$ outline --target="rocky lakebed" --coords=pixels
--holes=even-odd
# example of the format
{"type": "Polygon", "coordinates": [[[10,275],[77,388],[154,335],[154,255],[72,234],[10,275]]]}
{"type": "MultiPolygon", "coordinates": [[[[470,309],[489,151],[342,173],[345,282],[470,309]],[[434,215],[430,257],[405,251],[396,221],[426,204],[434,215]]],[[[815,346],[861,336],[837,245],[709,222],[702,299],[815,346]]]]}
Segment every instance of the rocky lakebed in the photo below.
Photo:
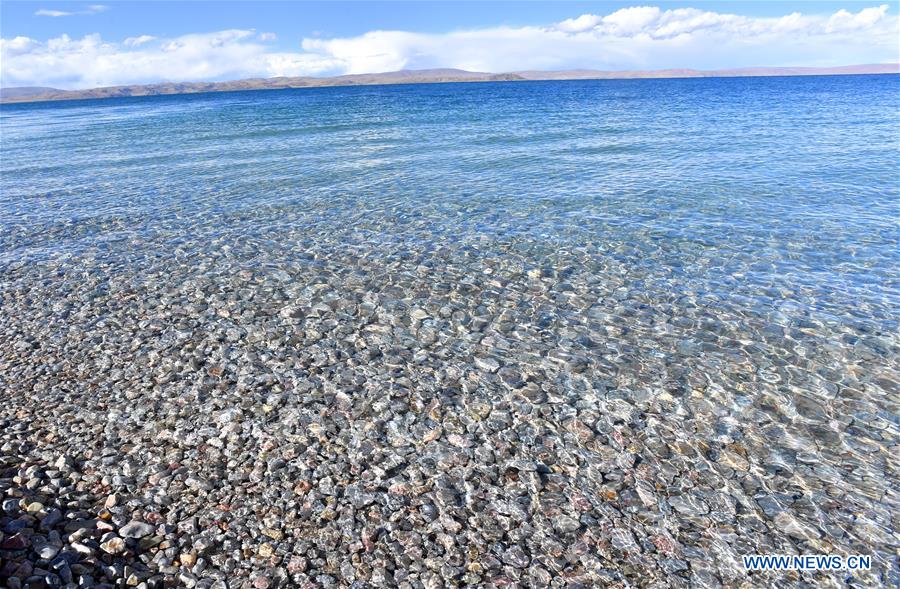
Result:
{"type": "Polygon", "coordinates": [[[896,84],[873,80],[718,80],[485,84],[245,93],[6,106],[1,114],[4,134],[0,208],[0,584],[11,589],[118,587],[223,589],[316,588],[617,588],[890,587],[900,583],[898,501],[898,331],[895,120],[896,84]],[[870,571],[747,572],[741,557],[756,554],[870,555],[870,571]],[[871,147],[891,156],[856,165],[871,147]],[[852,136],[829,128],[859,123],[852,136]]]}

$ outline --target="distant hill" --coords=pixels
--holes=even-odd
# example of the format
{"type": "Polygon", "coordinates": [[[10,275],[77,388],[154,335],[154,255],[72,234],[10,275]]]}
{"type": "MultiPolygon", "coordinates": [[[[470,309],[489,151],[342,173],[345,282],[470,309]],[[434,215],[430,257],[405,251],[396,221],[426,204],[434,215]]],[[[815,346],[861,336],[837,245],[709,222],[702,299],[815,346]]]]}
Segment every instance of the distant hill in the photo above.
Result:
{"type": "Polygon", "coordinates": [[[62,90],[49,87],[11,87],[9,88],[0,88],[0,100],[15,99],[25,99],[46,94],[65,92],[62,90]]]}
{"type": "Polygon", "coordinates": [[[220,82],[187,82],[118,86],[72,91],[41,87],[14,87],[0,89],[0,101],[5,103],[38,101],[162,95],[230,91],[361,85],[501,81],[667,78],[786,76],[866,74],[900,74],[900,64],[871,64],[825,68],[797,67],[761,67],[708,71],[688,69],[676,69],[641,71],[568,70],[562,71],[523,71],[498,74],[451,69],[404,70],[392,72],[346,75],[331,77],[291,77],[259,78],[220,82]]]}
{"type": "Polygon", "coordinates": [[[689,69],[638,70],[632,71],[573,70],[553,71],[520,71],[515,73],[525,79],[534,80],[612,79],[665,78],[738,77],[760,77],[783,76],[872,74],[900,74],[900,64],[868,64],[820,68],[821,67],[757,67],[715,70],[710,71],[689,69]]]}

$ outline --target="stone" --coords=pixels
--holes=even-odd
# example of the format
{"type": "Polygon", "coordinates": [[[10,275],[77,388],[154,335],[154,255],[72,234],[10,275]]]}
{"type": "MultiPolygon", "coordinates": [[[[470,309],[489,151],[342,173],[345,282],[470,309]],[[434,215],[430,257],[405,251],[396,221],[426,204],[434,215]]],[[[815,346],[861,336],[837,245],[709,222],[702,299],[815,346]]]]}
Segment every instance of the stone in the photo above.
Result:
{"type": "Polygon", "coordinates": [[[500,368],[500,364],[496,359],[489,357],[480,357],[476,356],[474,359],[474,363],[476,367],[483,371],[491,373],[496,372],[500,368]]]}
{"type": "Polygon", "coordinates": [[[154,533],[156,528],[152,525],[141,521],[132,520],[120,529],[119,533],[122,537],[139,539],[150,535],[154,533]]]}
{"type": "Polygon", "coordinates": [[[101,551],[115,555],[125,552],[127,548],[125,541],[121,538],[117,537],[113,537],[100,544],[101,551]]]}

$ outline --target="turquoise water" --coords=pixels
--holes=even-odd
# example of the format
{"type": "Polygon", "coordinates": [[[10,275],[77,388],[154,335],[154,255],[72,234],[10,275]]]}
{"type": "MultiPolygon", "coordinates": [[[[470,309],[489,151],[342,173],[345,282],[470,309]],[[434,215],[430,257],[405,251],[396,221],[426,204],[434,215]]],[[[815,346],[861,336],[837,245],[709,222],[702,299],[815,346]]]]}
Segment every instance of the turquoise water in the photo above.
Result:
{"type": "MultiPolygon", "coordinates": [[[[561,433],[575,416],[641,455],[640,473],[581,471],[570,483],[588,495],[611,489],[624,497],[642,476],[654,481],[661,497],[688,497],[662,515],[675,542],[686,547],[691,571],[643,562],[637,569],[721,582],[743,578],[735,564],[742,553],[874,553],[877,583],[896,581],[896,544],[900,266],[900,76],[873,76],[498,83],[329,88],[5,105],[0,110],[0,346],[7,348],[5,384],[44,381],[40,366],[59,362],[97,378],[90,394],[117,398],[131,390],[152,414],[191,393],[208,363],[225,366],[222,384],[193,398],[197,414],[180,414],[180,425],[199,428],[211,418],[202,409],[317,386],[349,391],[350,402],[402,388],[423,401],[449,395],[466,408],[474,397],[504,412],[526,397],[533,405],[521,419],[561,433]],[[730,508],[716,511],[721,491],[734,498],[730,508]]],[[[543,455],[526,429],[487,433],[551,464],[556,453],[599,465],[603,452],[571,438],[543,455]]],[[[34,396],[77,404],[86,390],[58,375],[34,396]]],[[[647,520],[622,515],[639,539],[647,520]]],[[[424,413],[397,427],[413,436],[424,413]]],[[[433,456],[406,457],[427,472],[433,456]]],[[[463,419],[470,435],[481,427],[463,419]]]]}
{"type": "Polygon", "coordinates": [[[898,147],[897,76],[553,82],[338,88],[11,105],[2,107],[3,155],[0,206],[0,254],[8,264],[92,252],[112,263],[165,255],[170,246],[196,247],[217,240],[251,252],[264,240],[263,251],[337,229],[346,237],[335,244],[376,243],[385,248],[432,247],[449,240],[459,244],[526,243],[551,256],[556,248],[586,246],[599,250],[591,263],[624,263],[643,280],[673,293],[684,289],[727,304],[779,307],[790,303],[805,312],[894,326],[891,301],[896,304],[898,147]]]}

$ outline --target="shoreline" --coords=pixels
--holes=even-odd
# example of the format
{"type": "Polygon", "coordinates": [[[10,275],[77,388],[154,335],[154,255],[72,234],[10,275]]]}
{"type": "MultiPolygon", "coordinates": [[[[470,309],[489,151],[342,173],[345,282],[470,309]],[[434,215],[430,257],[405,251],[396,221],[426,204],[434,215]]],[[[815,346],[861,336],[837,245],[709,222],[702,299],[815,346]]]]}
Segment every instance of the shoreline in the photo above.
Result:
{"type": "Polygon", "coordinates": [[[432,70],[341,76],[330,78],[277,78],[251,79],[217,82],[183,82],[101,87],[81,90],[60,90],[36,95],[4,97],[0,88],[0,105],[75,100],[97,100],[111,98],[163,96],[229,92],[337,87],[504,82],[631,80],[802,77],[870,75],[900,75],[900,64],[873,64],[827,68],[745,68],[734,70],[702,71],[698,70],[671,70],[610,72],[579,70],[558,72],[550,71],[545,72],[527,71],[495,74],[457,70],[440,70],[444,74],[434,74],[432,70]]]}

